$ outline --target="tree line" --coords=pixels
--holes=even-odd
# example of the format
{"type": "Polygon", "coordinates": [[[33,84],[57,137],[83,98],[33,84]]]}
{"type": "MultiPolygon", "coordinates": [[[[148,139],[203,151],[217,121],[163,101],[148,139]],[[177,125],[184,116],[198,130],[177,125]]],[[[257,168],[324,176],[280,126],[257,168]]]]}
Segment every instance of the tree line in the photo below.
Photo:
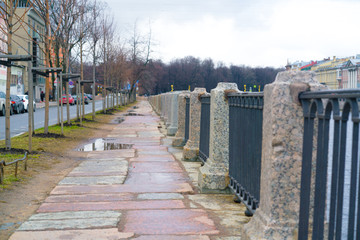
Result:
{"type": "Polygon", "coordinates": [[[216,63],[211,59],[202,60],[192,56],[176,59],[168,63],[164,63],[160,60],[151,61],[147,70],[140,80],[140,94],[157,94],[173,90],[192,90],[196,87],[204,87],[209,93],[211,89],[216,87],[218,82],[235,82],[238,86],[239,90],[246,91],[262,91],[265,85],[274,81],[277,73],[284,70],[270,67],[251,67],[243,65],[239,66],[233,65],[227,66],[222,63],[216,63]]]}

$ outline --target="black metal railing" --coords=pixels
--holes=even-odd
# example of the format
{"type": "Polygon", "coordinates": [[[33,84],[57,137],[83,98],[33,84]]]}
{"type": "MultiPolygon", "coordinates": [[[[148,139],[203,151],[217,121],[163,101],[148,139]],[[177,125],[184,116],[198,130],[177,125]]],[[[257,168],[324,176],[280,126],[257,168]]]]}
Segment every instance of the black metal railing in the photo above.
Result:
{"type": "Polygon", "coordinates": [[[262,131],[263,109],[263,92],[259,93],[234,93],[228,94],[229,108],[229,168],[230,182],[229,187],[246,206],[248,215],[252,215],[259,206],[260,196],[261,157],[262,147],[262,131]]]}
{"type": "Polygon", "coordinates": [[[26,172],[27,168],[27,164],[28,154],[26,151],[23,158],[14,160],[10,162],[5,162],[4,160],[0,161],[0,184],[3,184],[4,182],[4,167],[9,166],[15,164],[14,172],[15,178],[17,178],[18,170],[18,163],[22,161],[24,161],[24,169],[26,172]]]}
{"type": "Polygon", "coordinates": [[[185,117],[185,143],[183,144],[186,144],[189,138],[189,134],[190,128],[189,123],[190,125],[190,99],[191,98],[187,97],[184,99],[186,100],[185,117]]]}
{"type": "Polygon", "coordinates": [[[298,239],[303,240],[312,235],[312,239],[354,239],[360,239],[360,194],[359,173],[359,158],[358,154],[359,146],[359,108],[360,90],[337,90],[332,91],[304,92],[299,95],[303,108],[304,116],[304,126],[303,143],[299,222],[298,239]]]}
{"type": "Polygon", "coordinates": [[[200,97],[201,105],[201,112],[200,127],[200,131],[199,152],[199,158],[204,164],[209,156],[209,149],[210,129],[210,105],[211,95],[209,94],[205,94],[200,97]]]}

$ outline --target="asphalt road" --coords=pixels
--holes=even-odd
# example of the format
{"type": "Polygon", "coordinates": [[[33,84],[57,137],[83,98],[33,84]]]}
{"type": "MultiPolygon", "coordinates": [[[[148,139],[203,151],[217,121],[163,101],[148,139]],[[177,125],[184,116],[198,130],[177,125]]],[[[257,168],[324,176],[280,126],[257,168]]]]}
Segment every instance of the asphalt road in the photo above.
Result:
{"type": "MultiPolygon", "coordinates": [[[[13,137],[28,131],[28,112],[23,114],[15,114],[10,117],[10,127],[11,137],[13,137]]],[[[45,112],[45,108],[40,108],[35,111],[34,119],[35,129],[38,129],[44,127],[45,112]]],[[[51,106],[49,110],[49,126],[57,124],[57,106],[51,106]]],[[[0,140],[5,139],[5,117],[1,115],[0,120],[0,140]]],[[[76,105],[72,105],[74,106],[70,106],[70,119],[76,118],[76,105]]],[[[95,110],[97,111],[102,109],[102,101],[97,99],[95,106],[95,110]]],[[[85,105],[85,113],[92,113],[92,101],[87,105],[85,105]]],[[[64,105],[63,115],[64,123],[67,119],[67,110],[66,105],[64,105]]]]}

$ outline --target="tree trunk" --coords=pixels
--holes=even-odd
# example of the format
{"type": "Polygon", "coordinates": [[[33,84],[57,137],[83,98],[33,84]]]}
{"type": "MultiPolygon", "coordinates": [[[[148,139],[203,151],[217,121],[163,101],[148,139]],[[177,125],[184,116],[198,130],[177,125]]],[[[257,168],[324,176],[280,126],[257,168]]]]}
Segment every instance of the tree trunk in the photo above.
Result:
{"type": "MultiPolygon", "coordinates": [[[[10,110],[11,106],[10,101],[10,94],[11,74],[11,68],[9,65],[7,68],[6,90],[6,100],[5,107],[6,111],[5,122],[5,133],[6,145],[6,149],[9,150],[11,149],[11,145],[10,126],[10,110]]],[[[13,1],[10,1],[10,3],[8,11],[10,11],[8,17],[8,24],[7,45],[7,51],[9,55],[12,55],[12,34],[13,28],[12,23],[14,11],[13,6],[13,1]]]]}
{"type": "MultiPolygon", "coordinates": [[[[45,61],[46,61],[45,65],[46,67],[50,67],[50,34],[49,27],[50,29],[49,23],[50,25],[49,8],[49,0],[46,0],[45,3],[46,7],[45,32],[46,36],[45,37],[45,61]]],[[[49,104],[50,84],[50,77],[48,76],[44,79],[46,79],[45,88],[45,113],[44,130],[44,134],[48,134],[49,118],[49,104]]]]}

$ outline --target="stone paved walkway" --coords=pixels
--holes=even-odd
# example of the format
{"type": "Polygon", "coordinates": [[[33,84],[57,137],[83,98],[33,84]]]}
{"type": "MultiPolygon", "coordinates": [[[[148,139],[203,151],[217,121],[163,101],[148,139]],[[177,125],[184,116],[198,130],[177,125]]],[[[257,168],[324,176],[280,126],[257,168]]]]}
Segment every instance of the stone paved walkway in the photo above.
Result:
{"type": "Polygon", "coordinates": [[[198,163],[186,162],[181,162],[181,149],[171,148],[171,138],[165,138],[159,129],[160,118],[153,113],[147,101],[140,101],[135,109],[130,110],[131,114],[121,114],[118,118],[124,117],[124,121],[115,125],[114,129],[105,136],[107,147],[117,143],[130,144],[130,149],[84,152],[85,159],[57,185],[35,213],[11,236],[10,240],[24,239],[28,240],[51,239],[110,239],[169,240],[216,239],[220,240],[241,239],[239,226],[250,220],[243,215],[244,207],[238,204],[233,203],[231,195],[206,195],[197,193],[196,188],[198,163]]]}

